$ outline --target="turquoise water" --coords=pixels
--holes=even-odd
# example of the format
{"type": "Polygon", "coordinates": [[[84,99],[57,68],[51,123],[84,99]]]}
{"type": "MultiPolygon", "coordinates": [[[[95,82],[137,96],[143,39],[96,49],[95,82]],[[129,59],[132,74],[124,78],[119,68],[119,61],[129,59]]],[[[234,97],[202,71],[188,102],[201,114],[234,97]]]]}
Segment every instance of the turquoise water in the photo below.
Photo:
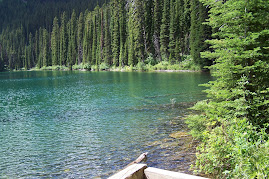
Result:
{"type": "Polygon", "coordinates": [[[144,152],[149,152],[147,165],[165,169],[176,170],[187,161],[172,160],[168,158],[181,148],[178,145],[173,148],[165,148],[160,145],[151,145],[156,141],[161,141],[177,130],[185,130],[184,124],[180,118],[186,114],[186,108],[190,106],[196,101],[205,98],[205,94],[200,91],[204,88],[197,85],[211,80],[210,74],[200,73],[150,73],[128,72],[80,72],[58,71],[46,71],[42,72],[22,72],[0,73],[0,178],[93,178],[97,177],[105,178],[123,167],[144,152]]]}

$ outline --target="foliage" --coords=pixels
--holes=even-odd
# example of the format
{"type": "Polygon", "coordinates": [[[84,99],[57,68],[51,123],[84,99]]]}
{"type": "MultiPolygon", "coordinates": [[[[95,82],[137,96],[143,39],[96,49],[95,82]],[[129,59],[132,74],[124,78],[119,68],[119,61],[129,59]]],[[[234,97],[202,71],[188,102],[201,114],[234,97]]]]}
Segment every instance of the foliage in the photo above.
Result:
{"type": "Polygon", "coordinates": [[[42,68],[38,69],[33,68],[30,70],[51,70],[55,71],[56,70],[68,70],[68,68],[64,66],[60,66],[56,65],[58,66],[46,66],[48,67],[43,66],[42,68]]]}
{"type": "Polygon", "coordinates": [[[201,66],[200,65],[195,63],[193,59],[192,60],[191,56],[186,56],[182,62],[180,62],[179,67],[179,68],[183,70],[187,70],[200,71],[201,70],[201,66]]]}
{"type": "Polygon", "coordinates": [[[161,61],[161,62],[155,65],[154,68],[156,68],[156,70],[167,70],[168,68],[169,63],[166,61],[161,61]]]}
{"type": "Polygon", "coordinates": [[[269,155],[268,151],[269,137],[268,131],[269,122],[268,117],[269,97],[268,50],[269,24],[264,22],[269,19],[268,11],[269,5],[266,0],[249,1],[241,0],[234,1],[230,0],[223,0],[219,1],[209,0],[201,0],[205,5],[210,7],[208,23],[214,30],[214,39],[208,41],[211,45],[212,51],[202,53],[202,57],[206,58],[215,59],[215,63],[212,67],[216,80],[205,85],[210,88],[207,91],[209,99],[198,103],[193,107],[200,114],[190,116],[187,122],[191,130],[192,135],[201,140],[201,144],[198,148],[196,170],[208,173],[217,178],[268,178],[269,173],[268,164],[269,155]]]}
{"type": "Polygon", "coordinates": [[[103,71],[101,70],[108,70],[109,68],[109,66],[105,63],[104,62],[100,64],[99,69],[99,70],[103,71]]]}
{"type": "MultiPolygon", "coordinates": [[[[191,54],[189,48],[194,49],[190,40],[190,28],[198,24],[200,33],[203,29],[202,21],[192,21],[196,23],[191,23],[191,10],[190,1],[182,0],[161,0],[163,1],[151,0],[142,1],[134,0],[130,1],[118,0],[113,0],[106,3],[102,0],[98,2],[96,7],[97,1],[76,0],[66,0],[66,4],[63,7],[63,1],[57,1],[53,0],[44,2],[40,0],[34,1],[27,1],[5,0],[0,5],[0,15],[6,12],[0,19],[0,56],[5,65],[10,69],[19,69],[23,68],[28,69],[35,67],[41,68],[53,65],[68,66],[70,70],[81,68],[80,64],[88,64],[92,66],[99,66],[103,63],[109,66],[121,69],[127,65],[140,68],[142,63],[151,68],[158,63],[167,60],[173,69],[179,68],[174,65],[182,61],[183,56],[191,54]],[[21,9],[19,12],[13,12],[17,9],[21,9]]],[[[198,12],[194,19],[204,19],[206,14],[198,12]]],[[[163,70],[171,68],[161,63],[155,67],[163,70]]],[[[203,39],[198,39],[199,42],[204,41],[205,36],[211,34],[211,32],[204,31],[203,39]]],[[[196,49],[196,54],[207,47],[196,49]]],[[[202,59],[199,58],[195,63],[202,64],[202,59]]],[[[200,3],[199,9],[204,9],[200,3]]]]}

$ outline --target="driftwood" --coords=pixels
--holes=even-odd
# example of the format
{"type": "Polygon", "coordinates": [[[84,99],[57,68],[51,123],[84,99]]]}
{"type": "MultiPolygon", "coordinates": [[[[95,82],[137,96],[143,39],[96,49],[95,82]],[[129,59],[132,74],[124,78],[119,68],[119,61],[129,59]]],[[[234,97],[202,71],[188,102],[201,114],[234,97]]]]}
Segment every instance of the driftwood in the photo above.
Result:
{"type": "Polygon", "coordinates": [[[128,164],[125,168],[131,165],[136,164],[141,162],[146,161],[148,152],[144,153],[142,153],[137,159],[128,164]]]}

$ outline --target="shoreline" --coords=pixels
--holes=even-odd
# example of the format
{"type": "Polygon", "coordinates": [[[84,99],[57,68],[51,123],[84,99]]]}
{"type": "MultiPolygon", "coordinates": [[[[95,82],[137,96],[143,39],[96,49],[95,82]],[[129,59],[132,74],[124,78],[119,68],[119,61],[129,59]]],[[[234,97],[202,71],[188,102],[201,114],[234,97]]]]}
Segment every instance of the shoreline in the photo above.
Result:
{"type": "Polygon", "coordinates": [[[133,70],[128,69],[120,68],[122,69],[117,68],[117,69],[110,68],[105,70],[100,70],[90,69],[92,70],[84,69],[75,69],[69,70],[71,69],[66,69],[65,67],[61,69],[52,69],[51,66],[46,69],[40,69],[34,68],[26,70],[25,69],[13,70],[6,70],[1,72],[8,72],[25,71],[79,71],[88,72],[86,71],[93,72],[99,72],[103,71],[114,72],[162,72],[166,73],[181,72],[187,73],[192,72],[196,72],[200,73],[201,72],[206,72],[202,70],[196,71],[198,70],[176,70],[170,69],[162,70],[164,69],[156,70],[141,70],[131,69],[133,70]]]}

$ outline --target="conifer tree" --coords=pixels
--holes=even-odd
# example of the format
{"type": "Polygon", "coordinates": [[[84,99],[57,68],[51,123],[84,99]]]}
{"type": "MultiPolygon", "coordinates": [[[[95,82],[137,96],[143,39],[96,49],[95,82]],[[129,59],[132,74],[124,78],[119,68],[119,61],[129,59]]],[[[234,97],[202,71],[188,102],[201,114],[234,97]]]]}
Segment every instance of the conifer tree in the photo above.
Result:
{"type": "Polygon", "coordinates": [[[33,65],[33,66],[37,65],[38,58],[39,54],[39,43],[38,30],[36,30],[34,38],[34,57],[33,62],[34,60],[33,65]]]}
{"type": "Polygon", "coordinates": [[[83,23],[84,19],[83,13],[80,13],[78,21],[77,30],[77,49],[78,53],[77,60],[76,64],[80,64],[82,62],[83,56],[83,48],[82,44],[83,40],[83,35],[84,21],[83,23]]]}
{"type": "Polygon", "coordinates": [[[75,11],[73,11],[71,16],[70,23],[70,42],[69,42],[71,47],[70,47],[71,52],[70,65],[74,65],[77,61],[77,20],[75,11]]]}
{"type": "Polygon", "coordinates": [[[190,38],[190,53],[195,63],[201,65],[202,68],[205,64],[206,66],[206,60],[201,58],[199,53],[205,50],[206,50],[207,46],[205,43],[205,40],[209,38],[207,34],[207,33],[211,33],[205,30],[210,29],[205,25],[203,23],[207,17],[207,12],[206,8],[202,5],[202,3],[197,0],[191,0],[191,19],[190,38]]]}
{"type": "Polygon", "coordinates": [[[94,11],[92,22],[93,25],[92,30],[92,49],[91,53],[92,51],[92,55],[91,62],[92,60],[92,65],[95,65],[96,63],[96,54],[97,38],[97,33],[96,22],[97,24],[96,20],[96,16],[97,16],[94,11]]]}
{"type": "Polygon", "coordinates": [[[168,52],[169,36],[169,0],[164,0],[163,6],[162,19],[161,23],[162,21],[160,32],[160,46],[161,44],[160,50],[162,55],[166,58],[168,57],[168,52]]]}
{"type": "Polygon", "coordinates": [[[190,46],[189,48],[190,44],[189,45],[190,37],[190,32],[191,20],[190,16],[191,16],[190,0],[184,0],[184,9],[183,20],[180,22],[183,22],[183,39],[181,47],[182,47],[182,51],[181,49],[183,55],[187,55],[190,54],[190,46]]]}
{"type": "Polygon", "coordinates": [[[53,28],[51,36],[51,47],[52,61],[52,65],[59,65],[59,50],[60,52],[59,45],[59,30],[58,19],[59,18],[55,17],[53,23],[53,28]]]}
{"type": "Polygon", "coordinates": [[[134,66],[135,53],[134,52],[134,32],[133,32],[134,30],[133,26],[134,22],[133,23],[134,19],[132,18],[132,14],[134,14],[134,9],[132,4],[130,4],[128,16],[129,17],[128,22],[128,65],[130,66],[134,66]]]}
{"type": "Polygon", "coordinates": [[[174,0],[171,0],[170,3],[170,15],[169,32],[169,46],[168,44],[169,50],[168,48],[169,54],[169,63],[174,63],[175,61],[175,55],[176,39],[175,41],[176,35],[176,22],[177,24],[175,16],[176,15],[175,10],[175,4],[174,0]]]}
{"type": "Polygon", "coordinates": [[[43,47],[44,43],[43,45],[43,32],[42,28],[39,28],[39,33],[38,31],[39,35],[39,41],[38,39],[39,44],[39,48],[38,46],[39,49],[38,52],[39,50],[38,59],[37,67],[40,68],[43,66],[43,49],[44,51],[43,47]]]}
{"type": "Polygon", "coordinates": [[[46,67],[50,65],[49,62],[50,62],[49,55],[49,51],[48,46],[49,48],[48,41],[49,43],[48,35],[48,31],[45,29],[43,29],[43,35],[42,40],[43,38],[42,43],[43,43],[42,46],[43,51],[42,52],[42,58],[43,62],[42,66],[46,67]]]}
{"type": "Polygon", "coordinates": [[[176,36],[175,43],[175,47],[174,54],[175,52],[175,57],[177,60],[181,60],[181,56],[183,55],[184,49],[184,39],[185,35],[184,28],[184,21],[185,23],[184,16],[184,0],[176,0],[175,3],[175,23],[175,34],[177,34],[176,36]]]}
{"type": "Polygon", "coordinates": [[[124,64],[124,50],[126,38],[126,19],[125,4],[125,0],[119,0],[119,23],[120,39],[119,43],[120,45],[120,49],[119,62],[119,66],[125,65],[124,64]]]}
{"type": "Polygon", "coordinates": [[[104,56],[104,15],[103,8],[101,8],[100,11],[100,60],[102,60],[98,63],[101,64],[103,62],[104,56]]]}
{"type": "Polygon", "coordinates": [[[201,144],[198,148],[196,165],[197,169],[220,178],[267,178],[269,172],[268,167],[269,156],[268,155],[269,136],[268,128],[269,122],[268,118],[269,112],[269,86],[268,82],[269,78],[268,70],[269,66],[268,61],[269,56],[268,49],[269,45],[268,41],[269,33],[268,29],[269,23],[264,23],[269,17],[268,11],[269,7],[268,1],[223,0],[219,1],[203,0],[201,1],[210,8],[209,14],[208,24],[215,30],[214,39],[208,41],[211,45],[212,51],[203,52],[201,56],[215,60],[215,64],[213,65],[215,81],[210,82],[207,86],[210,87],[207,91],[209,99],[196,104],[195,109],[200,111],[199,115],[196,115],[189,118],[188,122],[194,136],[200,138],[201,144]]]}
{"type": "Polygon", "coordinates": [[[105,7],[104,15],[105,19],[104,20],[104,32],[105,30],[104,35],[104,62],[109,65],[111,65],[111,45],[110,28],[110,22],[109,24],[110,18],[109,19],[110,15],[110,11],[108,7],[106,9],[105,7]]]}
{"type": "Polygon", "coordinates": [[[148,0],[144,2],[144,6],[145,18],[144,22],[145,30],[145,42],[146,40],[145,49],[146,49],[145,51],[147,54],[152,53],[150,54],[154,54],[153,36],[154,32],[153,15],[153,5],[154,0],[148,0]]]}
{"type": "Polygon", "coordinates": [[[59,64],[62,65],[66,65],[67,55],[67,35],[66,18],[66,14],[64,11],[61,17],[61,21],[60,34],[60,49],[59,64]]]}
{"type": "Polygon", "coordinates": [[[113,3],[113,27],[112,44],[113,61],[113,65],[118,66],[119,60],[120,44],[120,38],[119,21],[119,0],[114,0],[113,3]]]}
{"type": "Polygon", "coordinates": [[[89,63],[88,59],[89,53],[89,46],[90,42],[89,35],[90,23],[90,19],[89,12],[85,13],[85,24],[84,28],[83,43],[83,62],[84,64],[89,63]]]}
{"type": "Polygon", "coordinates": [[[133,18],[133,22],[132,26],[133,30],[134,49],[135,55],[135,59],[136,63],[139,62],[144,62],[145,56],[145,50],[144,37],[145,39],[144,32],[144,11],[144,7],[143,2],[138,0],[134,0],[132,8],[134,13],[130,18],[133,18]]]}
{"type": "Polygon", "coordinates": [[[71,71],[72,69],[72,64],[73,66],[72,57],[72,50],[71,35],[71,27],[70,23],[71,24],[69,20],[67,24],[68,37],[67,52],[67,65],[71,71]]]}
{"type": "Polygon", "coordinates": [[[160,48],[160,33],[161,19],[162,15],[161,11],[162,7],[161,9],[162,5],[161,7],[162,0],[154,0],[154,11],[153,22],[154,26],[153,24],[154,29],[153,38],[154,47],[156,55],[155,55],[158,59],[159,60],[161,61],[162,59],[160,48]]]}

